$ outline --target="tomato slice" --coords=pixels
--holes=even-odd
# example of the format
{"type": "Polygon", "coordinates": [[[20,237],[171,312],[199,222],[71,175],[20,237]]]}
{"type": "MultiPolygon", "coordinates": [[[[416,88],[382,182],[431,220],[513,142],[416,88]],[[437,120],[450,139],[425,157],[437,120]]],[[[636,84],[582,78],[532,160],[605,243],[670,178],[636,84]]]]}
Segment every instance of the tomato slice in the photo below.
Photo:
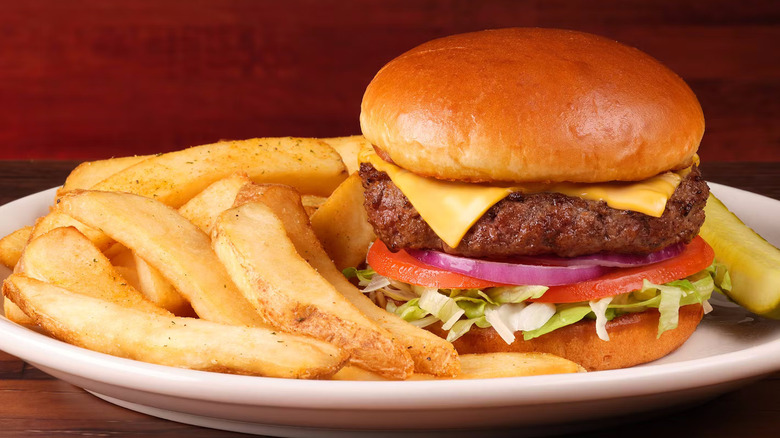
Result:
{"type": "MultiPolygon", "coordinates": [[[[629,268],[621,268],[595,279],[568,285],[550,287],[541,298],[534,301],[541,302],[565,303],[587,301],[620,294],[640,289],[644,279],[656,284],[662,284],[683,278],[696,273],[708,267],[714,259],[714,250],[698,235],[677,257],[648,265],[629,268]]],[[[367,262],[375,271],[381,275],[407,283],[426,287],[468,289],[482,289],[501,285],[485,280],[478,279],[425,264],[412,257],[403,250],[396,253],[390,252],[382,240],[377,240],[372,246],[367,256],[367,262]]]]}
{"type": "Polygon", "coordinates": [[[478,279],[425,264],[414,258],[405,251],[401,250],[395,253],[391,252],[381,240],[376,240],[371,247],[367,255],[367,262],[378,274],[407,283],[426,287],[466,289],[482,289],[498,285],[494,282],[478,279]]]}
{"type": "Polygon", "coordinates": [[[626,293],[635,290],[641,289],[644,278],[655,284],[661,284],[677,280],[694,274],[707,268],[712,262],[714,258],[714,250],[698,235],[685,248],[681,254],[676,257],[653,264],[629,268],[622,268],[595,279],[568,285],[550,287],[541,298],[534,300],[540,302],[563,303],[585,301],[626,293]]]}

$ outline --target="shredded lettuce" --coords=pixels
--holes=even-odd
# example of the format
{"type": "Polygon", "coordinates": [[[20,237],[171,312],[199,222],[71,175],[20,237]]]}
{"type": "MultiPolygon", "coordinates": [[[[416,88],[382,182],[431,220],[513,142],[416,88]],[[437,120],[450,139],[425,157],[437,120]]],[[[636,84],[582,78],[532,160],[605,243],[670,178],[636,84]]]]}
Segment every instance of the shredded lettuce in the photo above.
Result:
{"type": "Polygon", "coordinates": [[[382,277],[370,268],[362,270],[348,268],[343,271],[348,278],[357,278],[365,292],[381,291],[389,298],[386,309],[414,325],[424,327],[440,320],[444,330],[449,330],[447,340],[454,341],[476,326],[482,328],[493,327],[506,343],[513,343],[516,331],[522,331],[524,340],[533,339],[586,318],[595,319],[597,335],[604,340],[609,340],[606,323],[619,315],[631,312],[640,312],[650,308],[658,308],[660,315],[657,337],[677,327],[680,307],[697,303],[702,304],[706,313],[712,309],[708,301],[713,291],[731,290],[731,283],[729,273],[722,264],[715,262],[704,271],[683,279],[659,285],[644,281],[641,289],[620,295],[587,302],[559,304],[541,303],[529,301],[540,298],[549,289],[544,286],[508,286],[483,289],[440,289],[415,286],[382,277]]]}
{"type": "Polygon", "coordinates": [[[410,324],[422,328],[426,327],[439,321],[439,320],[436,316],[432,315],[428,315],[428,316],[416,320],[410,321],[410,324]]]}
{"type": "Polygon", "coordinates": [[[420,298],[416,298],[409,301],[398,307],[394,311],[394,313],[406,321],[411,322],[422,318],[429,314],[428,312],[420,308],[418,303],[420,298]]]}
{"type": "Polygon", "coordinates": [[[555,314],[557,309],[554,303],[543,303],[533,302],[525,307],[523,310],[512,319],[512,327],[517,331],[526,331],[538,329],[544,325],[555,314]]]}
{"type": "Polygon", "coordinates": [[[527,300],[540,298],[549,288],[545,286],[506,286],[502,287],[497,287],[486,289],[486,295],[492,300],[491,304],[498,304],[521,303],[527,300]]]}
{"type": "Polygon", "coordinates": [[[453,298],[457,304],[465,313],[466,318],[470,319],[474,318],[478,318],[484,316],[485,308],[489,303],[481,299],[462,296],[457,297],[453,298]]]}
{"type": "MultiPolygon", "coordinates": [[[[632,292],[628,299],[618,300],[616,296],[608,306],[605,314],[606,320],[611,320],[617,315],[631,311],[642,311],[648,308],[658,308],[661,313],[658,336],[664,332],[676,328],[679,307],[697,303],[703,304],[709,299],[714,287],[714,282],[711,276],[707,275],[696,281],[680,280],[662,285],[655,285],[648,282],[644,283],[642,289],[632,292]],[[665,309],[660,309],[663,293],[660,288],[665,288],[667,296],[679,295],[680,297],[677,302],[668,299],[665,309]],[[647,297],[652,297],[641,301],[632,300],[633,297],[647,297]]],[[[524,339],[529,340],[570,324],[576,323],[594,312],[589,303],[573,303],[558,306],[558,312],[542,328],[529,332],[524,332],[524,339]]]]}
{"type": "Polygon", "coordinates": [[[367,285],[371,280],[373,276],[378,275],[371,267],[362,270],[352,267],[343,269],[342,273],[345,277],[349,279],[353,278],[357,278],[361,286],[367,285]]]}
{"type": "Polygon", "coordinates": [[[371,292],[385,288],[391,284],[390,280],[386,277],[376,274],[378,275],[374,275],[370,282],[364,287],[363,292],[367,293],[371,292]]]}
{"type": "Polygon", "coordinates": [[[678,322],[680,301],[685,293],[682,287],[658,285],[654,285],[645,280],[643,281],[643,289],[652,288],[657,289],[660,293],[660,300],[658,308],[660,314],[657,337],[660,337],[663,332],[677,328],[678,322]]]}
{"type": "Polygon", "coordinates": [[[442,329],[448,330],[465,314],[464,310],[460,308],[455,300],[444,295],[438,292],[437,288],[426,288],[419,300],[418,304],[420,308],[435,316],[443,322],[442,329]]]}
{"type": "Polygon", "coordinates": [[[589,306],[596,318],[596,331],[599,338],[605,341],[609,341],[609,336],[606,330],[606,324],[608,320],[607,313],[608,307],[613,298],[612,296],[589,302],[589,306]]]}
{"type": "Polygon", "coordinates": [[[453,342],[460,337],[468,332],[475,324],[481,328],[487,328],[492,326],[483,315],[482,317],[466,319],[467,320],[460,320],[456,322],[448,333],[447,337],[447,341],[453,342]]]}
{"type": "MultiPolygon", "coordinates": [[[[507,325],[499,313],[499,307],[495,306],[491,306],[485,310],[485,318],[504,341],[508,344],[514,343],[515,338],[514,331],[507,325]]],[[[507,304],[500,307],[518,307],[516,306],[524,307],[524,304],[507,304]]]]}
{"type": "Polygon", "coordinates": [[[557,306],[557,312],[548,320],[546,324],[536,330],[524,331],[523,336],[526,341],[543,335],[565,326],[575,323],[581,320],[592,311],[588,305],[579,305],[563,304],[557,306]]]}
{"type": "Polygon", "coordinates": [[[715,283],[715,290],[722,294],[723,294],[723,291],[732,291],[732,285],[730,275],[724,264],[715,261],[711,266],[707,268],[707,271],[713,279],[715,283]]]}

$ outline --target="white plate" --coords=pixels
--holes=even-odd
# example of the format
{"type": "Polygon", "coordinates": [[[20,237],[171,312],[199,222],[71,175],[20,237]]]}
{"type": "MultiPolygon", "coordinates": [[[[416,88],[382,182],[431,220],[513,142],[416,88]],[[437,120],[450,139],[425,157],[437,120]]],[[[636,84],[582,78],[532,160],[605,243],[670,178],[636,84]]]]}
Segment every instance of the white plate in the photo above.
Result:
{"type": "MultiPolygon", "coordinates": [[[[511,432],[513,436],[534,435],[591,427],[600,419],[669,408],[718,395],[780,369],[780,323],[753,316],[723,300],[714,299],[715,311],[707,316],[685,346],[661,360],[634,368],[593,373],[467,381],[364,382],[302,381],[229,375],[178,369],[113,357],[65,344],[0,318],[0,348],[32,364],[50,374],[81,387],[113,403],[148,414],[191,424],[236,431],[284,436],[340,436],[346,431],[356,432],[412,430],[443,430],[455,428],[523,428],[511,432]]],[[[780,244],[779,201],[721,185],[710,184],[717,196],[775,245],[780,244]]],[[[51,189],[0,207],[0,235],[4,235],[46,213],[55,193],[51,189]]],[[[0,270],[0,279],[9,273],[0,270]]]]}

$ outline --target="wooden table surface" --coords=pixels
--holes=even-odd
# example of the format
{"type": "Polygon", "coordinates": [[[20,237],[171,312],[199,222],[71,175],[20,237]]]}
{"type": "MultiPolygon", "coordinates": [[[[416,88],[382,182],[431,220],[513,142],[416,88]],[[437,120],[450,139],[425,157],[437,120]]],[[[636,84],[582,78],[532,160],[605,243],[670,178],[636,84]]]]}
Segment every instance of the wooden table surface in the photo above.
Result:
{"type": "MultiPolygon", "coordinates": [[[[0,437],[53,436],[93,436],[220,437],[239,436],[240,434],[212,430],[170,422],[123,409],[102,401],[78,388],[49,376],[13,356],[0,352],[0,437]]],[[[680,410],[669,415],[579,435],[585,437],[630,435],[636,437],[690,436],[727,437],[777,437],[780,426],[780,371],[748,386],[695,407],[680,410]]],[[[72,161],[0,161],[0,204],[40,190],[58,185],[77,163],[72,161]]],[[[708,180],[734,186],[780,199],[780,163],[705,163],[702,170],[708,180]]]]}

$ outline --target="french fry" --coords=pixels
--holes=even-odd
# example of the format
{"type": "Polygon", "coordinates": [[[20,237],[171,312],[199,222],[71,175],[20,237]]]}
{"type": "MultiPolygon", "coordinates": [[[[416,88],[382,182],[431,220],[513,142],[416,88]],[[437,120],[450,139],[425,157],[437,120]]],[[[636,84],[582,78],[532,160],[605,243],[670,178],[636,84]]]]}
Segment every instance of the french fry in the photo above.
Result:
{"type": "Polygon", "coordinates": [[[254,308],[237,289],[212,250],[209,237],[198,228],[172,209],[153,199],[126,193],[90,191],[73,191],[63,196],[57,207],[87,225],[100,229],[115,240],[123,244],[158,270],[191,304],[196,313],[203,319],[226,324],[253,326],[265,326],[263,320],[254,308]]]}
{"type": "Polygon", "coordinates": [[[414,326],[396,316],[378,307],[344,277],[329,258],[318,241],[309,223],[296,192],[292,188],[275,185],[246,185],[236,198],[236,205],[251,202],[261,202],[273,210],[284,223],[284,227],[297,252],[324,278],[358,309],[369,318],[391,333],[397,342],[403,346],[413,359],[415,372],[440,376],[453,376],[461,372],[458,357],[452,344],[429,332],[414,326]]]}
{"type": "Polygon", "coordinates": [[[108,177],[94,186],[93,190],[126,192],[154,198],[172,207],[179,207],[214,182],[237,172],[245,172],[252,181],[291,184],[303,193],[327,196],[347,177],[346,169],[338,153],[325,143],[316,139],[286,138],[264,138],[235,141],[226,141],[208,145],[199,146],[155,156],[108,177]]]}
{"type": "Polygon", "coordinates": [[[372,227],[368,221],[367,216],[363,203],[364,199],[362,182],[358,174],[353,174],[340,185],[327,200],[311,217],[311,225],[316,235],[325,250],[339,270],[360,265],[364,261],[371,243],[377,239],[372,227]]]}
{"type": "Polygon", "coordinates": [[[218,216],[224,211],[231,208],[240,189],[245,185],[252,182],[246,174],[236,173],[215,182],[201,192],[179,208],[179,213],[206,233],[209,234],[218,216]]]}
{"type": "Polygon", "coordinates": [[[322,378],[333,374],[346,359],[345,354],[334,346],[314,339],[294,336],[259,328],[230,326],[191,318],[183,318],[152,314],[91,297],[70,292],[57,286],[20,275],[15,273],[5,281],[3,287],[4,294],[32,316],[42,328],[56,338],[75,345],[111,355],[163,365],[207,371],[289,378],[322,378]]]}
{"type": "Polygon", "coordinates": [[[301,198],[302,203],[307,214],[310,216],[316,212],[318,208],[326,202],[328,198],[314,195],[302,195],[301,198]]]}
{"type": "Polygon", "coordinates": [[[320,139],[332,147],[341,155],[342,159],[350,175],[357,171],[359,167],[358,158],[359,151],[364,147],[371,147],[371,144],[361,135],[343,137],[327,138],[320,139]]]}
{"type": "MultiPolygon", "coordinates": [[[[14,270],[28,242],[35,233],[35,226],[26,226],[11,233],[0,240],[0,257],[4,266],[14,270]]],[[[28,326],[34,326],[35,322],[13,303],[9,300],[3,300],[3,311],[6,318],[16,324],[28,326]]]]}
{"type": "MultiPolygon", "coordinates": [[[[14,270],[28,242],[33,231],[33,226],[25,226],[0,239],[0,262],[9,269],[14,270]]],[[[20,309],[12,301],[5,299],[3,302],[3,313],[7,319],[17,324],[27,326],[34,326],[35,322],[20,309]]]]}
{"type": "Polygon", "coordinates": [[[138,277],[135,256],[132,251],[118,243],[116,253],[109,256],[110,262],[113,267],[130,286],[142,293],[138,277]]]}
{"type": "Polygon", "coordinates": [[[31,226],[26,226],[14,231],[1,239],[0,240],[0,263],[12,271],[17,262],[32,233],[33,227],[31,226]]]}
{"type": "Polygon", "coordinates": [[[584,368],[576,363],[558,356],[546,353],[521,353],[504,352],[500,353],[474,354],[460,355],[462,371],[456,378],[461,379],[480,379],[504,377],[513,377],[569,373],[586,372],[584,368]]]}
{"type": "MultiPolygon", "coordinates": [[[[179,316],[191,316],[195,314],[189,302],[162,275],[159,271],[128,249],[124,248],[119,251],[113,251],[112,263],[121,266],[122,274],[140,291],[151,301],[179,316]]],[[[208,234],[217,216],[223,211],[231,207],[237,193],[242,186],[252,182],[246,175],[237,173],[222,179],[212,184],[179,208],[179,213],[208,234]]]]}
{"type": "Polygon", "coordinates": [[[115,244],[114,240],[109,237],[99,230],[92,228],[68,215],[60,211],[55,210],[37,220],[33,228],[31,238],[35,238],[47,233],[54,229],[62,227],[75,227],[95,245],[102,251],[108,250],[111,246],[115,244]]]}
{"type": "MultiPolygon", "coordinates": [[[[587,372],[584,368],[576,363],[552,354],[531,352],[527,353],[507,352],[500,353],[468,354],[460,356],[462,371],[455,379],[482,379],[506,377],[518,377],[555,374],[587,372]]],[[[373,381],[388,380],[377,374],[352,366],[345,366],[330,378],[334,380],[373,381]]],[[[414,374],[407,380],[434,380],[443,378],[427,374],[414,374]]]]}
{"type": "MultiPolygon", "coordinates": [[[[112,263],[122,265],[125,271],[125,275],[136,281],[135,287],[154,303],[170,311],[178,316],[191,316],[195,314],[189,302],[153,267],[140,257],[125,248],[124,252],[112,258],[112,263]],[[131,270],[136,272],[126,272],[131,270]]],[[[238,173],[222,179],[212,184],[178,209],[179,213],[206,233],[209,233],[214,221],[221,212],[231,207],[236,195],[242,186],[252,182],[246,175],[238,173]]]]}
{"type": "Polygon", "coordinates": [[[74,227],[53,229],[49,232],[31,240],[28,244],[17,266],[17,273],[23,273],[28,277],[60,286],[74,292],[90,296],[149,313],[171,316],[170,313],[147,300],[118,273],[107,258],[81,233],[74,227]]]}
{"type": "Polygon", "coordinates": [[[5,317],[10,321],[20,325],[27,326],[34,326],[36,325],[35,321],[23,312],[18,306],[8,299],[3,299],[3,309],[5,317]]]}
{"type": "Polygon", "coordinates": [[[305,334],[334,343],[351,354],[351,362],[389,378],[404,379],[413,371],[413,363],[407,352],[392,340],[392,336],[361,313],[297,253],[282,224],[271,209],[261,203],[250,203],[222,212],[212,232],[213,248],[238,287],[270,323],[286,331],[305,334]]]}
{"type": "MultiPolygon", "coordinates": [[[[64,226],[76,226],[104,251],[118,267],[124,277],[153,302],[179,316],[192,316],[194,312],[190,304],[154,267],[119,244],[112,246],[114,241],[102,232],[86,226],[60,211],[55,211],[37,221],[33,234],[37,236],[57,227],[64,226]]],[[[232,205],[235,194],[242,185],[252,181],[244,174],[234,174],[213,184],[179,209],[185,216],[200,226],[200,221],[213,221],[219,213],[232,205]],[[214,210],[215,204],[221,199],[225,200],[221,209],[214,210]],[[231,191],[233,195],[224,195],[231,191]],[[199,211],[203,215],[195,216],[199,211]]],[[[89,167],[85,169],[104,170],[112,167],[108,164],[119,164],[123,162],[138,163],[140,159],[129,160],[113,159],[90,163],[98,167],[89,167]]],[[[82,186],[87,184],[81,174],[76,179],[82,186]]],[[[202,224],[207,233],[211,224],[202,224]]],[[[63,190],[63,192],[74,190],[75,182],[69,190],[63,190]]],[[[117,171],[130,166],[126,164],[117,171]]],[[[130,157],[145,159],[149,157],[130,157]]]]}
{"type": "Polygon", "coordinates": [[[151,155],[139,156],[120,157],[101,160],[84,162],[77,166],[68,176],[64,184],[57,192],[59,197],[70,191],[78,189],[90,189],[96,184],[112,175],[128,168],[146,159],[151,157],[151,155]]]}
{"type": "Polygon", "coordinates": [[[158,306],[163,308],[178,316],[193,317],[197,315],[191,305],[159,271],[135,253],[133,253],[139,286],[139,291],[148,299],[158,306]]]}
{"type": "Polygon", "coordinates": [[[184,316],[191,317],[196,315],[190,304],[162,275],[159,271],[129,249],[122,246],[122,250],[111,258],[111,263],[127,282],[140,292],[146,298],[157,306],[167,310],[177,316],[184,316]]]}

